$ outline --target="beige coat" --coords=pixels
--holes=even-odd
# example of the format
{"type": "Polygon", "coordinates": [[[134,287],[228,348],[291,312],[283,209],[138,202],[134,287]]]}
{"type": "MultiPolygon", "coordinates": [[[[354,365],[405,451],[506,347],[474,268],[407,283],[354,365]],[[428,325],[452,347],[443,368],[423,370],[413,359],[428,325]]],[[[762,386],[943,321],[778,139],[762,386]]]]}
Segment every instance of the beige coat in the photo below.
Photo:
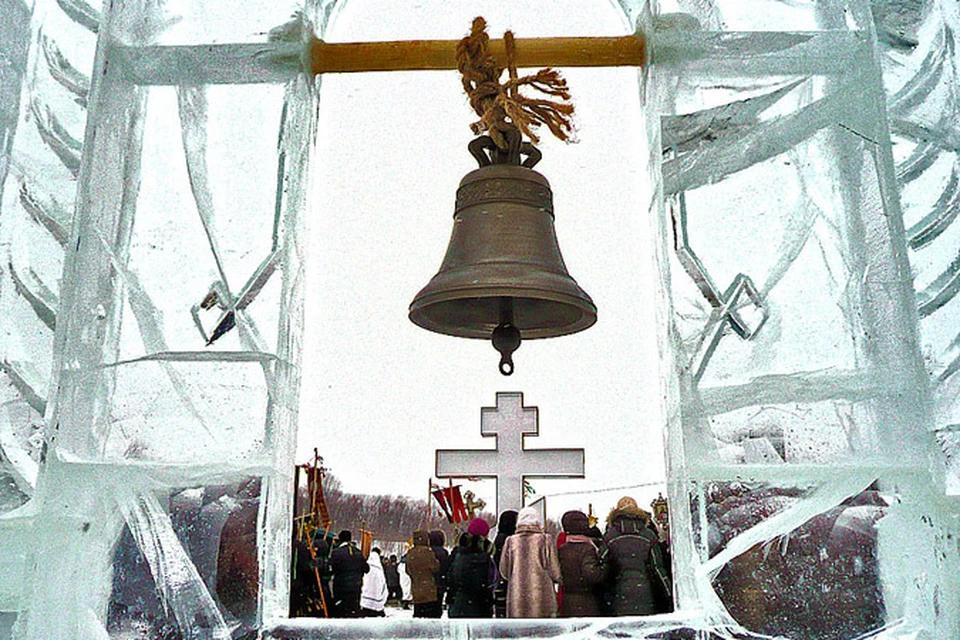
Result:
{"type": "Polygon", "coordinates": [[[506,539],[501,558],[500,573],[508,581],[506,607],[507,617],[514,618],[556,617],[558,608],[554,583],[561,583],[561,574],[555,541],[537,525],[519,525],[515,534],[506,539]]]}

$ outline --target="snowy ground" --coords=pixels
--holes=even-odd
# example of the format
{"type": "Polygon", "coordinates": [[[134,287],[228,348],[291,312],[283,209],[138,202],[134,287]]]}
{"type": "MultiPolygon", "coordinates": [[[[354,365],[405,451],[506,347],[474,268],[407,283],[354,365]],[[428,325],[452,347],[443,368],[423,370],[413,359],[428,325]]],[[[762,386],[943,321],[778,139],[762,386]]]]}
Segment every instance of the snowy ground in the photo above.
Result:
{"type": "Polygon", "coordinates": [[[405,609],[399,606],[392,606],[390,605],[386,606],[384,611],[387,618],[404,619],[413,617],[413,605],[410,603],[409,608],[405,609]]]}

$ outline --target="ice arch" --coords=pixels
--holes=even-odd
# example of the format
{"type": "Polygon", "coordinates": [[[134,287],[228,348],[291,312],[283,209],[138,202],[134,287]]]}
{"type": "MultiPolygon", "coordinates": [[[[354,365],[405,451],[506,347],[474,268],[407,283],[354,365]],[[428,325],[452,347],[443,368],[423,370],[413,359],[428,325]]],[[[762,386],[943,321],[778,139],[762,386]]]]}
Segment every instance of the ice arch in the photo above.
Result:
{"type": "MultiPolygon", "coordinates": [[[[666,383],[676,566],[682,623],[703,627],[733,624],[712,579],[737,557],[762,562],[815,535],[802,526],[874,485],[884,501],[877,529],[886,637],[951,637],[957,634],[955,509],[944,495],[934,462],[932,410],[950,416],[929,393],[918,319],[944,313],[954,298],[954,268],[930,278],[916,310],[895,181],[909,184],[949,153],[949,144],[931,150],[928,131],[953,135],[922,114],[925,99],[941,105],[934,41],[953,37],[956,16],[950,7],[931,2],[919,29],[880,30],[904,51],[928,54],[916,81],[894,86],[895,134],[916,144],[895,174],[873,22],[890,16],[858,2],[816,5],[757,2],[747,15],[721,2],[688,6],[706,30],[693,33],[688,20],[654,21],[658,10],[624,3],[625,12],[651,35],[653,62],[647,84],[651,174],[662,195],[651,204],[660,226],[662,342],[672,374],[666,383]],[[752,210],[766,223],[744,227],[743,216],[752,210]],[[756,508],[729,518],[731,506],[756,508]]],[[[113,574],[111,550],[125,524],[149,564],[171,620],[189,637],[227,637],[232,622],[206,586],[159,502],[175,487],[259,480],[260,620],[270,629],[284,608],[285,480],[291,461],[301,290],[298,235],[316,93],[301,77],[254,95],[251,86],[156,88],[121,81],[138,66],[125,45],[261,41],[212,9],[175,22],[152,2],[114,2],[103,18],[81,166],[77,213],[57,314],[57,383],[49,412],[48,453],[29,513],[12,524],[32,560],[24,585],[13,597],[18,637],[106,637],[105,610],[113,574]],[[151,272],[140,265],[170,258],[168,246],[155,246],[142,231],[154,223],[178,237],[210,284],[212,308],[196,310],[204,333],[235,323],[218,353],[190,348],[191,320],[161,307],[160,298],[179,309],[198,303],[184,271],[151,272]],[[209,119],[238,115],[226,106],[242,103],[250,109],[238,122],[267,122],[274,135],[223,166],[217,152],[245,152],[201,126],[209,119]],[[230,211],[222,205],[237,166],[259,176],[263,157],[271,158],[271,169],[251,184],[270,186],[230,211]],[[237,414],[258,416],[256,427],[238,428],[237,414]],[[187,152],[182,159],[178,140],[160,135],[167,128],[179,132],[187,152]],[[198,214],[189,220],[168,214],[186,207],[198,214]],[[255,223],[239,230],[230,213],[255,223]],[[197,430],[204,447],[186,447],[197,430]]],[[[910,247],[928,246],[950,228],[950,207],[940,202],[911,226],[910,247]]],[[[275,26],[289,17],[252,3],[246,19],[275,26]]],[[[640,636],[671,621],[616,621],[617,629],[640,636]]],[[[334,9],[333,3],[312,5],[306,13],[320,34],[334,9]]],[[[243,69],[278,79],[283,62],[243,69]]],[[[937,370],[938,393],[953,380],[949,364],[937,370]]],[[[66,159],[75,143],[54,128],[66,159]]],[[[463,631],[450,624],[435,630],[453,636],[463,631]]],[[[297,33],[289,32],[290,52],[297,52],[297,33]]],[[[820,559],[829,546],[799,560],[820,559]]],[[[238,490],[224,502],[245,500],[238,490]]],[[[566,625],[543,624],[555,634],[566,625]]]]}

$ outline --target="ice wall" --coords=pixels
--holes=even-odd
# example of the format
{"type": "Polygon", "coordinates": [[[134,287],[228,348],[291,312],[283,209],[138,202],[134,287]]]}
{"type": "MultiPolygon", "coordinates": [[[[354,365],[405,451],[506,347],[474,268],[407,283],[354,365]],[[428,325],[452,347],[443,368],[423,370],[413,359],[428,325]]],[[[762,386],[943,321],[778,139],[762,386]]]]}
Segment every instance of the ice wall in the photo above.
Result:
{"type": "MultiPolygon", "coordinates": [[[[14,0],[0,5],[0,129],[3,145],[0,161],[0,320],[3,338],[0,342],[0,493],[0,637],[9,637],[16,612],[24,606],[22,595],[28,579],[37,502],[31,502],[40,468],[44,438],[43,416],[47,406],[60,280],[79,166],[79,149],[85,122],[88,81],[81,68],[88,74],[96,38],[96,20],[80,23],[79,5],[39,1],[27,3],[14,0]]],[[[85,16],[96,17],[92,9],[85,16]]]]}
{"type": "Polygon", "coordinates": [[[957,131],[956,116],[958,111],[956,39],[960,21],[956,4],[949,2],[918,3],[907,15],[910,19],[895,24],[895,32],[903,37],[886,37],[883,60],[891,131],[896,162],[897,181],[901,189],[909,257],[913,268],[925,364],[931,377],[934,411],[931,427],[944,451],[949,468],[948,484],[951,494],[960,493],[960,461],[957,457],[957,426],[960,421],[960,350],[957,331],[960,312],[957,248],[960,244],[960,226],[956,222],[958,208],[957,131]]]}

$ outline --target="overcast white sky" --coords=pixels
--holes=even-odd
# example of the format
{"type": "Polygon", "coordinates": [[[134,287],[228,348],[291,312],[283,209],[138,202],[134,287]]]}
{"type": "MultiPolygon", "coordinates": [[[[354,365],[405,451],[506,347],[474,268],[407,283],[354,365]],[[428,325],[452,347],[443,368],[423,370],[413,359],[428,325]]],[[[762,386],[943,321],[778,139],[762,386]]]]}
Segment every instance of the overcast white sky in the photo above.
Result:
{"type": "MultiPolygon", "coordinates": [[[[646,155],[636,69],[613,69],[564,69],[577,110],[578,144],[565,145],[544,132],[540,170],[550,181],[554,192],[557,236],[569,271],[599,307],[596,326],[575,336],[525,342],[514,356],[516,374],[504,378],[497,370],[498,355],[488,342],[441,336],[416,327],[407,318],[408,303],[438,270],[450,236],[455,193],[460,178],[476,166],[466,149],[474,118],[455,72],[374,73],[331,76],[323,78],[313,216],[307,225],[311,236],[299,458],[306,462],[315,446],[347,491],[425,497],[437,448],[493,448],[492,440],[480,437],[480,407],[494,406],[497,391],[523,391],[526,405],[540,407],[540,437],[527,439],[527,448],[584,447],[587,477],[582,480],[533,480],[538,496],[547,495],[548,514],[556,518],[569,508],[594,509],[603,515],[625,492],[647,505],[663,485],[624,490],[618,488],[664,481],[656,344],[654,330],[652,242],[643,165],[646,155]]],[[[476,14],[488,19],[490,37],[499,38],[508,27],[519,37],[625,34],[626,28],[617,11],[597,0],[533,0],[449,2],[394,1],[386,14],[383,3],[351,0],[326,38],[335,41],[463,37],[476,14]]],[[[492,507],[496,497],[493,482],[466,483],[492,507]]]]}

